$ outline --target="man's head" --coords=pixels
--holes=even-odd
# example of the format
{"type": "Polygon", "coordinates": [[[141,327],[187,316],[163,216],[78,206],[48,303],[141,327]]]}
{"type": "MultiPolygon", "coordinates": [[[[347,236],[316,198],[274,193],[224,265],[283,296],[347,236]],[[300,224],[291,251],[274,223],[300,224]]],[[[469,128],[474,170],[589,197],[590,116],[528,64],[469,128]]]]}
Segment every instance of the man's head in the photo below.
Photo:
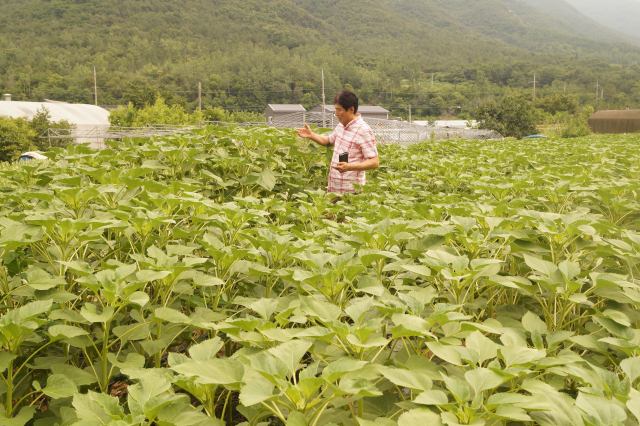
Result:
{"type": "Polygon", "coordinates": [[[335,114],[341,124],[346,125],[355,119],[358,109],[358,98],[355,93],[349,90],[343,90],[334,97],[335,114]]]}

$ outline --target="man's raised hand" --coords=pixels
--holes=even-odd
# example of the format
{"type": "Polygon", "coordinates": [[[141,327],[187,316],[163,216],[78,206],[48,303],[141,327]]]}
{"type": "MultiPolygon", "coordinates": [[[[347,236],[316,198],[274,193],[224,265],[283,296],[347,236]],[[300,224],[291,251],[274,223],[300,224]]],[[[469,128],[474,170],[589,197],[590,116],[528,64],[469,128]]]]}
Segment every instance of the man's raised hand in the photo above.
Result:
{"type": "Polygon", "coordinates": [[[297,128],[296,130],[300,138],[311,138],[312,134],[313,134],[309,126],[305,122],[304,126],[306,127],[302,128],[297,128]]]}

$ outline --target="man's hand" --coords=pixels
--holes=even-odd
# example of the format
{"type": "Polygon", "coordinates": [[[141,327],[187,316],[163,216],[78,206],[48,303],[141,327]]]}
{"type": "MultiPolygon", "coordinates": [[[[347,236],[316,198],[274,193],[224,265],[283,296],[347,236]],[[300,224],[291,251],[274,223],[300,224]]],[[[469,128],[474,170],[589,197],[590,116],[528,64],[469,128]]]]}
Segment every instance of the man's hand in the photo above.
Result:
{"type": "Polygon", "coordinates": [[[353,166],[355,165],[345,162],[341,162],[337,164],[333,167],[333,168],[337,170],[341,173],[345,173],[345,172],[353,170],[353,166]]]}
{"type": "Polygon", "coordinates": [[[299,136],[299,137],[308,139],[312,137],[313,133],[307,123],[304,124],[305,127],[303,128],[297,128],[296,130],[299,136]]]}
{"type": "Polygon", "coordinates": [[[360,163],[351,163],[341,162],[332,167],[342,173],[350,171],[365,171],[375,169],[379,167],[379,157],[375,157],[366,160],[360,163]]]}
{"type": "Polygon", "coordinates": [[[297,128],[296,130],[300,138],[310,139],[315,142],[323,146],[329,145],[329,140],[328,136],[324,135],[319,135],[312,132],[309,126],[305,123],[303,128],[297,128]]]}

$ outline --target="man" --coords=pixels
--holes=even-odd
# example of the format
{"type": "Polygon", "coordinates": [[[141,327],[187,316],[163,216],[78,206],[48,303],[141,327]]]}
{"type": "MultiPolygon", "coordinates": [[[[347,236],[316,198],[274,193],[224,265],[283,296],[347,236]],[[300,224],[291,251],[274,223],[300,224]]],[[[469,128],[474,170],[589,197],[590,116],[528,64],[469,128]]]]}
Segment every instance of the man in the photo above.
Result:
{"type": "MultiPolygon", "coordinates": [[[[334,194],[355,193],[356,191],[353,182],[363,186],[366,182],[365,171],[375,169],[379,166],[379,161],[375,138],[371,130],[358,113],[358,97],[352,91],[344,90],[334,97],[335,115],[340,123],[333,132],[328,135],[319,135],[312,132],[306,122],[304,128],[297,129],[298,135],[302,138],[310,139],[319,144],[325,146],[329,145],[334,146],[334,150],[329,174],[327,191],[334,194]],[[348,152],[348,162],[339,162],[339,155],[348,152]]],[[[331,201],[336,203],[340,198],[331,201]]]]}

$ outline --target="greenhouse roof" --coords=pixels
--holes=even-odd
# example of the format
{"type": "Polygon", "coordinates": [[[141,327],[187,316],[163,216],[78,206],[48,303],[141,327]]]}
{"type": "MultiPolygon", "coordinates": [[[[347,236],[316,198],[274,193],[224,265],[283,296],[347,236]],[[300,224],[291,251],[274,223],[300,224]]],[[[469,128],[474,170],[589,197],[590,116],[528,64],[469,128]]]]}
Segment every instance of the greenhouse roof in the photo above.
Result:
{"type": "Polygon", "coordinates": [[[15,118],[22,117],[31,118],[36,115],[38,111],[44,107],[49,111],[52,121],[68,120],[68,122],[77,126],[109,126],[109,111],[98,106],[81,104],[71,104],[55,102],[30,102],[0,101],[0,116],[7,116],[15,118]]]}

